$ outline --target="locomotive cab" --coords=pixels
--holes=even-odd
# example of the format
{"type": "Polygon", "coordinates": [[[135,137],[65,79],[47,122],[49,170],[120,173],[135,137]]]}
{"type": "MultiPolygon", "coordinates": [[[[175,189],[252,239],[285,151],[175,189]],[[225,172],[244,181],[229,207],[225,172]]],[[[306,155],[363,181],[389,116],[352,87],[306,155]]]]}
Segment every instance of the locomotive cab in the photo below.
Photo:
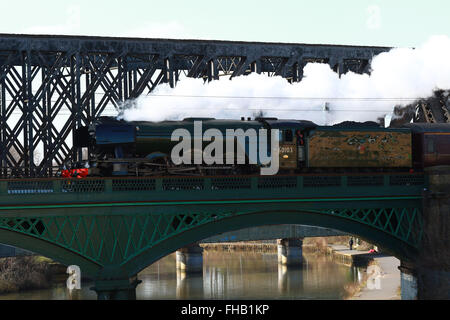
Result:
{"type": "Polygon", "coordinates": [[[280,134],[279,157],[280,168],[295,169],[297,168],[298,157],[297,152],[298,154],[297,145],[297,137],[294,133],[295,129],[289,128],[280,130],[280,134]]]}
{"type": "Polygon", "coordinates": [[[267,122],[271,129],[279,129],[280,134],[279,141],[279,159],[280,169],[297,169],[305,166],[305,142],[304,138],[309,130],[318,126],[311,121],[301,120],[269,120],[267,122]]]}

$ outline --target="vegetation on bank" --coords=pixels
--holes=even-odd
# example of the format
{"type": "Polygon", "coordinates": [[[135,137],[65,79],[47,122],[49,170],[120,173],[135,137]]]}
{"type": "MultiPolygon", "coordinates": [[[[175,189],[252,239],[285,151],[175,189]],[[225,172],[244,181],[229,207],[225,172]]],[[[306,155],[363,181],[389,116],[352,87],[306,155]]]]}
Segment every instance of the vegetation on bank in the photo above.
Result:
{"type": "Polygon", "coordinates": [[[0,259],[0,293],[7,293],[16,292],[24,290],[49,288],[52,284],[51,281],[53,273],[52,260],[37,256],[20,256],[18,257],[4,258],[0,259]]]}

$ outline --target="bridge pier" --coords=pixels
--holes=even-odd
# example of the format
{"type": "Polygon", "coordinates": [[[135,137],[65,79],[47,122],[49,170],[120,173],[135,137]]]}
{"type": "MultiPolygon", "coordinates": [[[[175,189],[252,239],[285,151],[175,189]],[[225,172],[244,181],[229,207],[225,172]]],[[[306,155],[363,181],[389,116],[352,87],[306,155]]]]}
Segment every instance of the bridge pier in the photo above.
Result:
{"type": "Polygon", "coordinates": [[[302,248],[303,238],[288,238],[284,239],[277,239],[278,251],[278,263],[282,265],[291,266],[301,266],[303,261],[302,248]]]}
{"type": "Polygon", "coordinates": [[[104,280],[95,281],[95,287],[91,288],[92,290],[96,291],[98,300],[136,300],[136,287],[141,281],[134,277],[130,279],[104,280]]]}
{"type": "Polygon", "coordinates": [[[127,276],[125,271],[121,267],[113,266],[106,266],[98,273],[95,282],[95,286],[90,289],[93,290],[97,293],[97,300],[136,300],[136,287],[141,281],[137,279],[137,276],[129,277],[127,276]]]}
{"type": "MultiPolygon", "coordinates": [[[[450,299],[450,249],[449,245],[450,223],[450,166],[438,166],[425,169],[428,176],[429,190],[425,190],[423,200],[423,231],[418,258],[412,262],[412,275],[415,275],[417,284],[417,299],[450,299]]],[[[405,277],[405,281],[410,277],[405,277]]]]}
{"type": "Polygon", "coordinates": [[[417,300],[418,296],[417,275],[414,266],[402,261],[400,266],[398,267],[400,271],[401,289],[401,300],[417,300]]]}
{"type": "Polygon", "coordinates": [[[110,281],[96,281],[95,287],[92,289],[96,291],[98,300],[136,300],[136,288],[140,281],[138,280],[134,281],[120,280],[110,281]]]}
{"type": "Polygon", "coordinates": [[[198,243],[194,243],[179,249],[176,252],[176,268],[186,273],[199,273],[203,272],[203,249],[198,243]]]}

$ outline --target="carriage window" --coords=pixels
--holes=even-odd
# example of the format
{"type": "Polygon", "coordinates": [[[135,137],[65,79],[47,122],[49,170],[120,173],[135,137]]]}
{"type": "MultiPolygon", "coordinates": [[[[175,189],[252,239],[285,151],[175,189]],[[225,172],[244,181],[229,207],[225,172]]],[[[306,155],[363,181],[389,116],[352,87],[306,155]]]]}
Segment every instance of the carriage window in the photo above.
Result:
{"type": "Polygon", "coordinates": [[[284,133],[284,141],[287,142],[293,142],[293,135],[292,130],[285,130],[284,133]]]}

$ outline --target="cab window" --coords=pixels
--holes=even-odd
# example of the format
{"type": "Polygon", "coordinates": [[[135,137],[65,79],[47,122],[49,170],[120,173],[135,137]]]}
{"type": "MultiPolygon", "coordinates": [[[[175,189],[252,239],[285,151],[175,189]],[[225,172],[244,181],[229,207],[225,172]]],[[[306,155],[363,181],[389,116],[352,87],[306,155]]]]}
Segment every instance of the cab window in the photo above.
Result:
{"type": "Polygon", "coordinates": [[[293,142],[293,134],[292,130],[284,130],[284,142],[293,142]]]}

